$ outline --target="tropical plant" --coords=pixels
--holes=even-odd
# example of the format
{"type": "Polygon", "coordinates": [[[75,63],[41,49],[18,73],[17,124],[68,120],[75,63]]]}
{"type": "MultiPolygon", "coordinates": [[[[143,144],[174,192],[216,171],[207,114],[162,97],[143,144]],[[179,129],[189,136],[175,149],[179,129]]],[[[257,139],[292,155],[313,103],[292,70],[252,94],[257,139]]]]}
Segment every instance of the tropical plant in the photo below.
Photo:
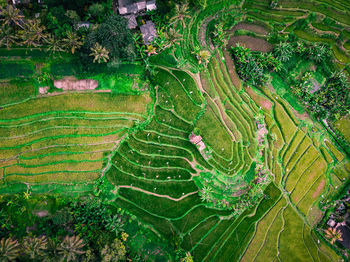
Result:
{"type": "Polygon", "coordinates": [[[98,43],[109,51],[109,58],[112,60],[116,59],[132,61],[136,58],[133,36],[131,32],[127,27],[127,21],[124,17],[113,15],[108,17],[106,21],[100,25],[97,29],[89,33],[85,40],[84,46],[82,50],[87,56],[90,56],[91,48],[95,46],[96,43],[98,43]]]}
{"type": "Polygon", "coordinates": [[[10,48],[16,42],[18,38],[16,34],[15,33],[12,28],[6,25],[3,25],[0,29],[0,46],[5,46],[8,48],[10,48]]]}
{"type": "Polygon", "coordinates": [[[25,237],[23,241],[24,252],[31,258],[29,259],[38,259],[41,257],[43,257],[47,248],[47,241],[46,237],[42,236],[43,237],[25,237]]]}
{"type": "Polygon", "coordinates": [[[330,57],[330,52],[329,47],[327,47],[324,45],[316,43],[308,49],[309,57],[317,63],[319,63],[326,60],[326,59],[330,57]]]}
{"type": "Polygon", "coordinates": [[[91,48],[91,52],[92,53],[89,55],[94,57],[93,61],[94,63],[96,62],[100,63],[102,62],[106,63],[109,59],[109,51],[98,43],[96,43],[94,47],[91,48]]]}
{"type": "Polygon", "coordinates": [[[225,32],[223,26],[224,26],[223,22],[218,22],[220,23],[215,24],[215,28],[212,34],[212,38],[215,45],[220,46],[226,46],[228,42],[226,33],[225,32]]]}
{"type": "Polygon", "coordinates": [[[167,43],[165,47],[165,48],[172,47],[172,49],[175,49],[176,45],[179,45],[182,38],[182,36],[179,32],[179,30],[175,30],[174,28],[170,27],[168,31],[164,33],[164,35],[166,39],[167,43]]]}
{"type": "Polygon", "coordinates": [[[58,261],[59,260],[58,249],[57,251],[58,246],[58,242],[52,239],[48,239],[46,252],[45,253],[44,258],[43,256],[43,261],[46,262],[58,261]]]}
{"type": "Polygon", "coordinates": [[[126,251],[126,249],[122,241],[117,238],[116,238],[111,245],[107,244],[104,247],[101,251],[100,253],[102,260],[102,262],[109,262],[116,261],[120,261],[125,259],[126,251]]]}
{"type": "Polygon", "coordinates": [[[20,10],[10,4],[8,4],[6,8],[0,8],[0,18],[1,16],[0,21],[1,21],[3,25],[12,26],[16,25],[23,29],[24,29],[23,24],[23,20],[24,16],[20,14],[20,10]]]}
{"type": "Polygon", "coordinates": [[[278,59],[279,58],[282,62],[285,62],[289,60],[292,57],[293,53],[293,49],[290,43],[286,42],[280,42],[280,43],[276,45],[274,49],[274,53],[278,59]]]}
{"type": "Polygon", "coordinates": [[[193,258],[190,253],[191,252],[186,252],[186,256],[180,260],[182,261],[180,262],[193,262],[193,258]]]}
{"type": "Polygon", "coordinates": [[[96,3],[94,4],[92,4],[88,9],[89,14],[93,17],[97,18],[102,16],[104,13],[104,6],[102,4],[96,3]]]}
{"type": "Polygon", "coordinates": [[[189,11],[188,3],[186,3],[181,5],[177,4],[175,6],[175,12],[174,16],[170,18],[170,22],[176,27],[176,25],[177,25],[179,21],[184,29],[186,25],[185,22],[185,18],[190,18],[189,11]]]}
{"type": "Polygon", "coordinates": [[[205,186],[205,188],[204,186],[200,192],[201,197],[202,201],[209,202],[211,199],[211,194],[213,191],[211,187],[207,186],[205,186]]]}
{"type": "Polygon", "coordinates": [[[10,238],[4,239],[6,238],[2,238],[0,241],[0,261],[6,262],[9,261],[15,261],[15,259],[19,256],[20,250],[20,246],[17,240],[14,240],[10,238]]]}
{"type": "Polygon", "coordinates": [[[108,231],[113,232],[117,235],[121,232],[124,231],[123,226],[124,228],[124,223],[121,217],[117,214],[113,216],[108,216],[105,220],[105,226],[108,231]]]}
{"type": "Polygon", "coordinates": [[[85,245],[82,239],[79,238],[79,236],[73,236],[66,236],[62,242],[60,244],[57,249],[58,250],[58,254],[60,255],[62,260],[67,262],[72,261],[76,261],[80,255],[84,254],[86,252],[81,249],[83,249],[85,245]]]}
{"type": "Polygon", "coordinates": [[[63,45],[66,49],[71,51],[72,54],[74,54],[76,50],[80,48],[83,44],[80,37],[74,32],[70,31],[67,32],[67,37],[63,39],[63,45]]]}
{"type": "Polygon", "coordinates": [[[194,52],[191,53],[195,54],[199,64],[202,65],[207,66],[207,65],[209,62],[209,60],[211,56],[210,52],[207,50],[201,50],[198,48],[196,48],[194,52]]]}
{"type": "Polygon", "coordinates": [[[333,245],[336,240],[340,241],[344,240],[342,238],[342,233],[338,230],[335,228],[331,228],[331,227],[326,230],[325,231],[325,237],[331,241],[329,242],[333,245]]]}
{"type": "Polygon", "coordinates": [[[79,22],[80,21],[80,17],[79,16],[75,10],[67,10],[65,14],[72,22],[73,23],[79,22]]]}
{"type": "Polygon", "coordinates": [[[151,56],[153,54],[157,54],[156,49],[156,47],[152,45],[147,45],[147,47],[145,51],[148,55],[149,56],[151,56]]]}
{"type": "Polygon", "coordinates": [[[47,48],[48,51],[53,54],[57,52],[61,52],[65,50],[63,49],[62,45],[62,41],[59,38],[54,35],[50,34],[52,35],[48,35],[46,40],[47,48]]]}
{"type": "Polygon", "coordinates": [[[20,31],[20,35],[22,39],[22,43],[27,46],[30,47],[36,47],[41,46],[43,42],[47,39],[47,35],[45,32],[45,26],[41,25],[39,20],[37,19],[32,19],[34,20],[30,20],[25,24],[24,29],[20,31]]]}

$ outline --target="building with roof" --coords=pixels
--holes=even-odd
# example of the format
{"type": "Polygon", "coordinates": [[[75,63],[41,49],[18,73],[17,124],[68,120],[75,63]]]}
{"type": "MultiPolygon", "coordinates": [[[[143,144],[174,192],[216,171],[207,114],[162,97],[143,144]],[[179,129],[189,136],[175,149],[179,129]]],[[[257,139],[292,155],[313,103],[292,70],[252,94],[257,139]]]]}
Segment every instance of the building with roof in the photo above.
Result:
{"type": "MultiPolygon", "coordinates": [[[[118,0],[118,10],[120,15],[132,14],[136,14],[143,11],[148,10],[146,0],[118,0]]],[[[155,2],[154,0],[154,4],[155,6],[155,2]]]]}
{"type": "Polygon", "coordinates": [[[155,24],[151,21],[146,21],[146,23],[140,27],[140,31],[141,31],[144,42],[147,45],[151,44],[151,43],[157,36],[157,32],[155,26],[155,24]]]}
{"type": "Polygon", "coordinates": [[[128,28],[131,29],[135,29],[137,27],[137,23],[135,14],[131,14],[123,16],[127,19],[128,19],[128,28]]]}
{"type": "MultiPolygon", "coordinates": [[[[147,11],[151,11],[156,9],[156,0],[148,0],[150,1],[142,0],[118,0],[118,10],[119,14],[125,17],[128,21],[128,29],[135,29],[137,26],[137,22],[136,17],[142,14],[147,11]]],[[[147,21],[146,24],[142,25],[140,28],[145,44],[149,44],[157,37],[155,25],[152,21],[147,21]]]]}

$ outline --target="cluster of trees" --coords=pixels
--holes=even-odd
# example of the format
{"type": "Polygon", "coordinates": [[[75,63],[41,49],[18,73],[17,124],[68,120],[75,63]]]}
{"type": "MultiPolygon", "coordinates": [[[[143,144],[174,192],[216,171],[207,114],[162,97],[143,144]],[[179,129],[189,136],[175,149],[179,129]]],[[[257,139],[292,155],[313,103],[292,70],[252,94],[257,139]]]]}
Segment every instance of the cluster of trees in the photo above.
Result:
{"type": "Polygon", "coordinates": [[[108,202],[105,195],[110,192],[110,185],[98,180],[95,184],[93,195],[76,198],[66,198],[55,195],[33,195],[29,191],[19,194],[0,196],[0,261],[102,261],[106,262],[113,261],[142,261],[147,255],[149,259],[154,259],[171,256],[177,261],[191,261],[191,255],[187,253],[177,245],[159,237],[152,231],[141,224],[135,217],[119,207],[108,202]]]}
{"type": "Polygon", "coordinates": [[[17,195],[2,197],[0,204],[0,224],[1,228],[0,235],[0,261],[105,261],[118,261],[128,257],[128,248],[127,244],[128,234],[124,231],[126,225],[132,221],[130,216],[120,209],[115,210],[110,208],[107,204],[96,198],[87,197],[79,199],[64,199],[47,196],[38,197],[38,199],[33,198],[27,191],[22,195],[17,195]],[[38,205],[43,202],[50,203],[54,203],[50,209],[52,212],[41,215],[36,210],[38,205]]]}
{"type": "MultiPolygon", "coordinates": [[[[97,63],[104,63],[108,62],[114,66],[120,64],[120,61],[131,61],[136,58],[136,54],[133,37],[131,32],[127,27],[127,19],[113,14],[107,15],[101,24],[78,30],[74,25],[81,19],[76,10],[65,10],[63,6],[56,3],[50,4],[50,0],[48,3],[48,9],[41,10],[41,15],[33,18],[24,16],[22,11],[12,5],[8,5],[0,7],[0,45],[9,48],[13,46],[24,46],[30,48],[42,48],[52,53],[61,52],[67,52],[76,55],[76,58],[81,59],[83,65],[88,65],[92,62],[97,63]]],[[[102,9],[97,2],[96,4],[89,5],[88,10],[96,16],[98,12],[93,12],[94,9],[102,9]]],[[[66,3],[68,7],[72,4],[66,3]]]]}
{"type": "Polygon", "coordinates": [[[241,79],[248,83],[256,86],[260,86],[265,83],[268,78],[267,73],[270,71],[277,71],[281,70],[282,62],[281,56],[277,58],[273,53],[268,53],[254,52],[247,48],[238,44],[231,48],[232,53],[236,67],[236,70],[241,79]]]}
{"type": "Polygon", "coordinates": [[[292,88],[294,93],[302,102],[305,106],[307,108],[318,117],[324,119],[338,119],[342,116],[348,114],[350,109],[350,85],[348,81],[347,76],[342,72],[338,72],[334,73],[329,77],[324,85],[314,92],[312,89],[313,85],[310,79],[310,75],[307,71],[300,79],[293,80],[293,84],[292,88]]]}
{"type": "Polygon", "coordinates": [[[262,183],[255,183],[254,181],[248,182],[244,187],[242,183],[242,188],[237,189],[237,185],[238,181],[237,178],[233,178],[229,179],[225,184],[216,185],[212,180],[216,178],[213,174],[207,173],[201,173],[201,179],[202,187],[199,192],[202,201],[207,203],[211,207],[222,209],[231,210],[234,216],[239,216],[243,212],[248,209],[256,205],[257,202],[264,196],[262,188],[263,187],[262,183]]]}
{"type": "MultiPolygon", "coordinates": [[[[0,241],[0,257],[1,261],[39,261],[37,260],[46,261],[69,261],[79,261],[79,258],[85,253],[84,248],[85,245],[82,239],[79,238],[79,236],[68,236],[68,235],[62,239],[57,241],[53,239],[48,239],[44,236],[37,237],[29,236],[25,237],[19,242],[18,240],[11,238],[2,238],[0,241]]],[[[83,261],[90,261],[87,256],[83,261]]]]}
{"type": "Polygon", "coordinates": [[[292,92],[297,96],[308,109],[318,117],[323,118],[338,119],[339,117],[348,113],[350,109],[350,91],[349,82],[346,75],[341,72],[331,73],[328,65],[331,60],[331,53],[328,45],[317,43],[306,43],[302,41],[294,41],[292,42],[282,41],[276,44],[272,52],[263,53],[259,52],[254,52],[246,48],[239,45],[232,47],[232,53],[236,67],[236,70],[241,79],[247,83],[257,86],[263,85],[269,78],[269,73],[274,71],[280,74],[291,87],[292,92]],[[322,69],[322,72],[327,79],[326,83],[317,90],[313,90],[314,85],[311,78],[311,74],[307,73],[300,76],[292,75],[290,65],[301,59],[312,61],[318,67],[322,69]]]}

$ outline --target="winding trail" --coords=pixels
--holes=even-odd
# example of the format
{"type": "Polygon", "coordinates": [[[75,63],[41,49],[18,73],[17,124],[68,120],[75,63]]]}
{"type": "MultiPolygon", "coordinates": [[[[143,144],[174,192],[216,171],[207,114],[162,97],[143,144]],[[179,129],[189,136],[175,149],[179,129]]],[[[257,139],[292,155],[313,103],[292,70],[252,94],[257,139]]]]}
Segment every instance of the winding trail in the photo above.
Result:
{"type": "Polygon", "coordinates": [[[167,198],[171,200],[176,202],[180,201],[185,198],[191,195],[197,194],[200,191],[196,191],[188,193],[184,195],[179,198],[174,198],[167,195],[163,195],[151,192],[137,187],[125,185],[120,185],[122,186],[117,186],[117,188],[127,188],[147,194],[162,198],[167,198]]]}

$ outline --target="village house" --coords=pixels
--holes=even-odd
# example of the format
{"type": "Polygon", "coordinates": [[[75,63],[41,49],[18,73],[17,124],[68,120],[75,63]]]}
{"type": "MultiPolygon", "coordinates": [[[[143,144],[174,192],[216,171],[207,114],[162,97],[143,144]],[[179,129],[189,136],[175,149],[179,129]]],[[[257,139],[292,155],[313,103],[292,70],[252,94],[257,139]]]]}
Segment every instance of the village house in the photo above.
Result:
{"type": "MultiPolygon", "coordinates": [[[[137,22],[136,18],[137,16],[145,14],[146,11],[151,11],[156,9],[156,0],[148,0],[150,1],[142,0],[118,0],[118,10],[119,14],[125,17],[128,21],[128,29],[135,29],[137,26],[137,22]]],[[[146,21],[140,28],[145,44],[148,45],[157,37],[155,25],[152,21],[146,21]]]]}
{"type": "Polygon", "coordinates": [[[157,37],[156,30],[154,23],[151,21],[146,21],[146,23],[140,27],[140,30],[142,34],[144,42],[147,46],[149,44],[157,37]]]}

